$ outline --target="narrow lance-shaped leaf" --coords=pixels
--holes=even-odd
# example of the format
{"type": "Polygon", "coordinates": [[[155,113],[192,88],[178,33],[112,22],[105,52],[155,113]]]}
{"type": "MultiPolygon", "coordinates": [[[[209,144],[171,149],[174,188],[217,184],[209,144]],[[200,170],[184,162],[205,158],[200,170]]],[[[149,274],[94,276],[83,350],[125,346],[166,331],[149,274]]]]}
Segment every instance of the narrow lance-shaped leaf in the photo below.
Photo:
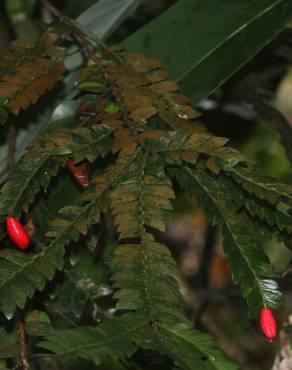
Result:
{"type": "Polygon", "coordinates": [[[172,79],[179,83],[184,93],[196,104],[208,96],[274,38],[281,30],[285,28],[292,16],[292,5],[290,0],[267,0],[246,2],[242,1],[229,2],[228,6],[220,0],[180,0],[164,13],[127,38],[124,43],[127,50],[144,53],[158,59],[170,74],[172,79]]]}

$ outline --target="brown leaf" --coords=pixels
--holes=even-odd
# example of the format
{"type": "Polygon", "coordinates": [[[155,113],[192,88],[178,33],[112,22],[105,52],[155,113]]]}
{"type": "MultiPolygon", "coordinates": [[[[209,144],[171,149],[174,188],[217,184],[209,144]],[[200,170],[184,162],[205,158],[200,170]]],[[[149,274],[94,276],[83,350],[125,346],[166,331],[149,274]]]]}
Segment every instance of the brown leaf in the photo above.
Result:
{"type": "Polygon", "coordinates": [[[154,107],[150,106],[146,106],[135,110],[130,115],[131,118],[136,121],[145,121],[150,118],[157,114],[157,109],[154,107]]]}
{"type": "Polygon", "coordinates": [[[49,51],[51,50],[53,41],[50,37],[46,36],[41,38],[36,44],[29,42],[16,40],[7,48],[2,50],[2,54],[0,57],[0,96],[6,98],[8,107],[16,114],[22,109],[26,109],[32,104],[36,103],[40,96],[53,87],[56,82],[65,69],[63,63],[52,60],[48,58],[49,51]]]}
{"type": "Polygon", "coordinates": [[[119,128],[115,133],[115,141],[112,148],[113,153],[116,153],[120,151],[120,156],[125,156],[134,152],[136,148],[136,144],[128,129],[123,128],[119,128]]]}
{"type": "Polygon", "coordinates": [[[136,72],[143,74],[149,71],[149,70],[161,68],[161,65],[159,61],[153,58],[143,55],[145,54],[137,53],[126,54],[126,59],[127,61],[136,72]]]}

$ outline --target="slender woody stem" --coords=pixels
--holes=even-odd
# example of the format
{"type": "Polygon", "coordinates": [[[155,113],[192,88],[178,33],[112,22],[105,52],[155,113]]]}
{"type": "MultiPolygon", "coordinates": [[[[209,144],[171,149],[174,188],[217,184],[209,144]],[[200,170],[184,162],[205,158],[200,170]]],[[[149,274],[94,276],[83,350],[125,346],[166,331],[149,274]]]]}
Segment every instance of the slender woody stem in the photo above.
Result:
{"type": "Polygon", "coordinates": [[[20,355],[22,367],[23,370],[29,370],[29,365],[27,352],[26,343],[26,337],[24,324],[22,320],[20,320],[18,326],[18,336],[20,352],[20,355]]]}
{"type": "Polygon", "coordinates": [[[84,27],[78,22],[68,17],[63,14],[52,4],[51,4],[49,0],[41,0],[44,6],[55,16],[60,20],[60,22],[64,23],[71,27],[74,33],[77,35],[84,50],[88,56],[95,60],[93,51],[91,50],[92,46],[88,40],[89,38],[114,59],[120,63],[124,64],[123,60],[115,53],[93,33],[89,30],[84,27]]]}

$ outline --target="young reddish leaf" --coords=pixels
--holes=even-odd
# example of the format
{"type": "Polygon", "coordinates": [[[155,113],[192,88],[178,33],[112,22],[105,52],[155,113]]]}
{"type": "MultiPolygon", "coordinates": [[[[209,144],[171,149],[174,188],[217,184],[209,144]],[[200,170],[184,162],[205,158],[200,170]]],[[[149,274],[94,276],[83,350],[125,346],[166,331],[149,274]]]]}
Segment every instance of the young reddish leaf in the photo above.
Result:
{"type": "Polygon", "coordinates": [[[87,188],[89,184],[89,167],[87,162],[85,162],[78,164],[74,161],[74,160],[70,159],[67,162],[67,167],[71,173],[72,175],[76,180],[83,188],[87,188]]]}

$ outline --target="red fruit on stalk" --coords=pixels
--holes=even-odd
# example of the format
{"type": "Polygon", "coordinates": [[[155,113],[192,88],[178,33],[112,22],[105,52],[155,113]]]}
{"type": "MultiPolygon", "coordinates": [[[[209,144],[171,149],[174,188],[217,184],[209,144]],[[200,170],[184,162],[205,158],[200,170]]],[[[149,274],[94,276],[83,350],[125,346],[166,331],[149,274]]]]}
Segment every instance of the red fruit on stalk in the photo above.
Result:
{"type": "Polygon", "coordinates": [[[269,341],[272,341],[277,335],[277,325],[272,311],[268,308],[262,308],[260,314],[260,322],[261,328],[264,334],[269,341]]]}
{"type": "Polygon", "coordinates": [[[10,238],[21,250],[25,250],[28,246],[30,242],[30,241],[29,237],[22,224],[15,218],[10,216],[6,218],[6,222],[7,232],[10,238]]]}

